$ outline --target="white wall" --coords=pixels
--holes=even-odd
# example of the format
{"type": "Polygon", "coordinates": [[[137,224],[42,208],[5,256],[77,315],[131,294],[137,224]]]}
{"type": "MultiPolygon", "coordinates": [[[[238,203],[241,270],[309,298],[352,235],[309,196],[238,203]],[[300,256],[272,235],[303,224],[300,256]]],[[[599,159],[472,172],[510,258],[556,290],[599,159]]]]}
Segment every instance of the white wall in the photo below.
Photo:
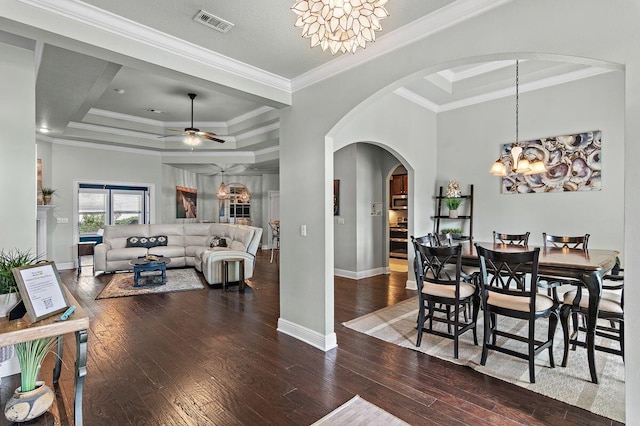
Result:
{"type": "Polygon", "coordinates": [[[356,167],[357,169],[358,144],[352,144],[337,151],[334,155],[334,179],[340,180],[340,191],[339,196],[340,208],[339,215],[334,217],[334,264],[337,275],[352,277],[358,273],[357,264],[357,215],[356,202],[357,190],[356,186],[357,180],[356,167]],[[344,220],[343,224],[338,224],[338,219],[344,220]]]}
{"type": "Polygon", "coordinates": [[[0,197],[2,204],[0,211],[0,223],[2,227],[0,234],[0,250],[10,250],[14,249],[29,250],[32,254],[36,255],[36,163],[35,134],[35,74],[34,55],[32,51],[0,43],[0,135],[0,197]]]}
{"type": "Polygon", "coordinates": [[[624,148],[624,73],[613,72],[562,85],[520,94],[520,140],[524,141],[543,137],[571,134],[594,130],[602,130],[602,190],[558,193],[500,194],[500,179],[488,173],[489,168],[500,152],[501,145],[515,141],[515,99],[511,97],[438,114],[438,184],[446,185],[449,179],[458,179],[464,189],[469,184],[474,184],[474,237],[476,241],[492,241],[492,231],[511,233],[531,232],[530,243],[542,245],[542,232],[558,235],[583,235],[590,232],[589,247],[624,250],[624,211],[619,207],[624,196],[624,148]]]}

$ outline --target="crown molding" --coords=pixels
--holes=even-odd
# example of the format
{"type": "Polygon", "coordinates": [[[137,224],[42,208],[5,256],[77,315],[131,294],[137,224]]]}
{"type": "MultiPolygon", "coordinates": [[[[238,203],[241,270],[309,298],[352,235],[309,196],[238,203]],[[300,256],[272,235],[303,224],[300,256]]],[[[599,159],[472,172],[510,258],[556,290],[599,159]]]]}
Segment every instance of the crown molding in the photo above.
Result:
{"type": "Polygon", "coordinates": [[[253,110],[241,115],[231,119],[227,121],[226,125],[229,127],[233,126],[242,122],[258,116],[268,112],[274,110],[274,108],[267,106],[263,106],[253,110]]]}
{"type": "MultiPolygon", "coordinates": [[[[504,89],[467,98],[461,100],[439,105],[403,87],[395,90],[393,93],[429,110],[436,113],[449,111],[515,95],[515,87],[511,87],[504,89]]],[[[611,69],[595,67],[591,67],[527,83],[519,84],[519,92],[524,93],[542,89],[600,75],[615,71],[615,69],[611,69]]]]}
{"type": "Polygon", "coordinates": [[[112,151],[148,155],[162,157],[163,153],[159,151],[147,149],[123,147],[90,142],[72,140],[60,138],[55,138],[53,142],[54,144],[84,148],[99,150],[112,151]]]}
{"type": "Polygon", "coordinates": [[[85,123],[77,122],[69,122],[68,127],[69,128],[91,131],[100,133],[104,133],[117,135],[145,139],[156,140],[160,137],[156,134],[153,134],[117,128],[85,123]]]}
{"type": "Polygon", "coordinates": [[[78,0],[16,0],[22,3],[47,11],[56,15],[64,17],[125,38],[157,48],[171,54],[193,60],[219,70],[227,72],[276,89],[291,93],[291,83],[289,79],[274,74],[178,38],[88,4],[78,0]]]}
{"type": "Polygon", "coordinates": [[[264,155],[276,152],[279,152],[279,146],[274,146],[272,147],[266,148],[259,150],[255,151],[254,154],[256,157],[260,155],[264,155]]]}
{"type": "MultiPolygon", "coordinates": [[[[438,73],[440,75],[451,83],[474,77],[494,71],[515,65],[515,60],[505,60],[501,61],[493,61],[477,65],[459,72],[454,72],[450,70],[445,70],[438,73]]],[[[525,60],[520,60],[521,64],[527,61],[525,60]]]]}
{"type": "Polygon", "coordinates": [[[377,58],[391,51],[395,50],[444,30],[495,8],[513,1],[514,0],[457,0],[449,5],[378,38],[376,42],[367,45],[367,54],[343,55],[292,79],[291,86],[293,92],[297,91],[377,58]]]}
{"type": "Polygon", "coordinates": [[[137,116],[109,111],[95,108],[91,108],[87,114],[88,115],[93,115],[105,117],[120,120],[132,122],[160,127],[165,127],[165,123],[159,120],[149,119],[137,116]]]}
{"type": "Polygon", "coordinates": [[[435,113],[440,112],[440,106],[433,102],[403,87],[396,89],[393,93],[409,101],[414,103],[435,113]]]}
{"type": "MultiPolygon", "coordinates": [[[[611,69],[592,67],[571,72],[527,83],[523,83],[519,84],[519,92],[520,94],[576,81],[615,71],[611,69]]],[[[445,104],[439,106],[439,112],[449,111],[465,107],[515,95],[515,86],[504,89],[484,94],[445,104]]]]}
{"type": "Polygon", "coordinates": [[[244,133],[240,134],[235,137],[235,141],[239,141],[243,140],[269,132],[280,128],[280,122],[276,122],[269,125],[254,129],[244,133]]]}

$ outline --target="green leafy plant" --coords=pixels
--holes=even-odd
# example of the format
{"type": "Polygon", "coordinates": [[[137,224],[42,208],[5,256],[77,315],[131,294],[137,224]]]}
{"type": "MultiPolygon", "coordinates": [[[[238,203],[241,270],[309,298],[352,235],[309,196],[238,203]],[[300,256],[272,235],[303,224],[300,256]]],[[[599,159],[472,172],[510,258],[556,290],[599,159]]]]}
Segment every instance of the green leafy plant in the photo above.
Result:
{"type": "Polygon", "coordinates": [[[21,343],[14,344],[19,364],[20,364],[21,376],[21,392],[27,392],[35,389],[38,376],[42,362],[47,354],[57,342],[57,337],[50,337],[48,338],[43,338],[21,343]]]}
{"type": "Polygon", "coordinates": [[[43,196],[49,196],[56,192],[58,190],[48,187],[42,187],[41,192],[43,196]]]}
{"type": "Polygon", "coordinates": [[[456,235],[460,235],[462,234],[462,230],[457,228],[444,228],[440,230],[440,233],[445,234],[449,233],[452,234],[456,235]]]}
{"type": "Polygon", "coordinates": [[[445,201],[446,206],[451,210],[455,210],[462,204],[463,200],[462,198],[446,198],[445,201]]]}
{"type": "Polygon", "coordinates": [[[18,249],[14,249],[6,252],[4,250],[0,251],[0,294],[8,294],[17,292],[17,285],[12,270],[17,267],[31,265],[38,259],[29,251],[23,251],[18,249]]]}

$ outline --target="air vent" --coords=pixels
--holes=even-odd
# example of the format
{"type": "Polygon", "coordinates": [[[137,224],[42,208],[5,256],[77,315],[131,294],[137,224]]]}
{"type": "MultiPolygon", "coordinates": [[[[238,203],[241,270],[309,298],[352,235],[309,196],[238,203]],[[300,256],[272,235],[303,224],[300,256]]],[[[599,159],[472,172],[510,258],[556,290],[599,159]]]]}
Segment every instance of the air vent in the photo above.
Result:
{"type": "Polygon", "coordinates": [[[225,33],[229,31],[229,30],[235,25],[223,19],[203,10],[200,10],[193,19],[195,21],[201,23],[214,29],[220,32],[225,33]]]}

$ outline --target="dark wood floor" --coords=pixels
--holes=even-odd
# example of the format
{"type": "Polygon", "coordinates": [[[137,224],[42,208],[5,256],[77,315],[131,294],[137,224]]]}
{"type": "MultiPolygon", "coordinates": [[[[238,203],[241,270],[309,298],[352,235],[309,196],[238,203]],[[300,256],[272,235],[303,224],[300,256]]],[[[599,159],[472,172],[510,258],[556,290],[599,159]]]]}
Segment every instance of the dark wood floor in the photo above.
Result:
{"type": "MultiPolygon", "coordinates": [[[[416,292],[405,289],[406,272],[356,281],[337,278],[335,285],[335,324],[339,347],[326,353],[276,331],[279,310],[277,269],[265,253],[260,253],[251,287],[243,295],[236,292],[223,293],[219,288],[101,300],[93,300],[111,278],[109,274],[93,277],[89,266],[78,279],[73,271],[62,271],[63,281],[92,318],[88,347],[88,368],[84,396],[85,425],[309,425],[357,394],[413,425],[513,424],[586,425],[614,424],[609,420],[483,375],[471,370],[387,343],[343,327],[340,323],[413,296],[416,292]]],[[[45,425],[58,424],[67,425],[73,422],[73,367],[75,354],[73,334],[65,337],[64,366],[55,404],[46,415],[29,424],[45,425]]],[[[2,407],[18,383],[18,375],[2,380],[0,395],[2,407]]],[[[51,354],[43,366],[42,378],[51,385],[53,358],[51,354]]],[[[2,415],[1,424],[8,424],[2,415]]]]}

